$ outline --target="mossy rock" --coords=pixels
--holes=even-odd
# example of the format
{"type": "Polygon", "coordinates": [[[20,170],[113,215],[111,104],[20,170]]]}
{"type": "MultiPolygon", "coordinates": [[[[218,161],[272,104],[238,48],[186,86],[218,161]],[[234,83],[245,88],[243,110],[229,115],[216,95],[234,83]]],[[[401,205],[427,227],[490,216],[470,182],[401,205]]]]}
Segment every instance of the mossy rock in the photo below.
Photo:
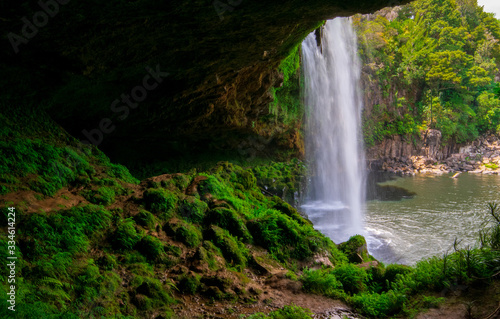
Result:
{"type": "Polygon", "coordinates": [[[201,288],[202,285],[200,280],[202,276],[195,274],[182,274],[177,277],[177,283],[178,281],[177,287],[181,293],[188,294],[194,294],[198,292],[201,288]]]}
{"type": "Polygon", "coordinates": [[[295,220],[301,224],[308,224],[312,225],[312,223],[301,216],[296,209],[286,202],[280,199],[279,199],[273,207],[273,209],[280,211],[295,220]]]}
{"type": "Polygon", "coordinates": [[[212,224],[206,231],[204,237],[212,241],[215,246],[219,248],[227,262],[237,266],[245,267],[247,261],[246,256],[247,251],[243,244],[238,242],[238,240],[234,237],[226,230],[212,224]]]}
{"type": "Polygon", "coordinates": [[[133,249],[137,242],[141,239],[135,228],[135,224],[133,220],[129,219],[119,224],[112,238],[112,241],[115,247],[119,249],[133,249]]]}
{"type": "Polygon", "coordinates": [[[148,235],[144,237],[136,244],[136,249],[147,258],[150,260],[155,260],[158,256],[159,258],[160,254],[164,252],[164,245],[158,238],[148,235]]]}
{"type": "Polygon", "coordinates": [[[133,280],[139,282],[137,287],[132,293],[131,301],[141,310],[148,310],[161,307],[172,303],[176,300],[168,293],[169,289],[163,285],[162,285],[160,281],[156,279],[147,277],[140,277],[133,280]]]}
{"type": "Polygon", "coordinates": [[[163,228],[166,233],[170,236],[174,238],[174,239],[183,243],[189,247],[195,247],[200,244],[202,239],[202,235],[199,229],[191,223],[176,219],[172,219],[172,220],[165,224],[163,228]]]}
{"type": "Polygon", "coordinates": [[[105,255],[96,260],[97,265],[102,269],[110,271],[117,267],[117,262],[113,255],[107,254],[105,254],[105,255]]]}
{"type": "Polygon", "coordinates": [[[172,255],[176,257],[180,257],[182,253],[182,249],[179,247],[172,245],[166,245],[164,248],[165,252],[172,255]]]}
{"type": "Polygon", "coordinates": [[[154,215],[150,213],[151,212],[145,210],[141,210],[138,214],[133,217],[134,221],[139,225],[151,230],[154,229],[156,222],[154,215]]]}
{"type": "Polygon", "coordinates": [[[205,213],[208,209],[208,204],[192,196],[189,196],[182,201],[179,206],[178,212],[181,217],[187,221],[195,223],[202,223],[205,216],[205,213]]]}
{"type": "Polygon", "coordinates": [[[181,174],[176,174],[172,179],[176,187],[182,192],[184,192],[188,186],[189,186],[191,181],[191,177],[189,175],[181,174]]]}
{"type": "Polygon", "coordinates": [[[166,214],[167,217],[172,215],[176,207],[178,199],[176,195],[171,192],[161,188],[150,188],[144,192],[143,202],[146,209],[153,213],[157,214],[161,212],[166,214]]]}
{"type": "Polygon", "coordinates": [[[368,254],[366,241],[364,237],[360,235],[354,235],[349,238],[349,240],[338,245],[339,250],[343,252],[348,258],[351,263],[362,263],[370,260],[370,256],[368,254]]]}
{"type": "Polygon", "coordinates": [[[225,208],[216,208],[209,211],[206,215],[204,220],[204,224],[208,226],[211,225],[216,225],[222,228],[227,230],[234,236],[241,238],[245,242],[250,242],[252,238],[245,224],[243,217],[238,215],[235,211],[225,208]]]}
{"type": "Polygon", "coordinates": [[[94,204],[104,205],[106,206],[111,204],[115,202],[115,199],[116,193],[113,187],[108,187],[105,186],[101,187],[96,190],[91,190],[82,192],[82,195],[90,202],[94,204]]]}
{"type": "Polygon", "coordinates": [[[237,182],[242,185],[245,190],[249,190],[256,187],[257,183],[257,181],[252,171],[250,170],[242,170],[236,174],[237,176],[237,182]]]}
{"type": "Polygon", "coordinates": [[[301,225],[296,221],[280,212],[269,208],[262,216],[256,219],[250,220],[247,224],[248,229],[253,237],[254,243],[265,248],[278,260],[284,262],[291,258],[300,260],[304,260],[312,256],[321,249],[328,249],[328,239],[321,235],[310,225],[301,225]]]}

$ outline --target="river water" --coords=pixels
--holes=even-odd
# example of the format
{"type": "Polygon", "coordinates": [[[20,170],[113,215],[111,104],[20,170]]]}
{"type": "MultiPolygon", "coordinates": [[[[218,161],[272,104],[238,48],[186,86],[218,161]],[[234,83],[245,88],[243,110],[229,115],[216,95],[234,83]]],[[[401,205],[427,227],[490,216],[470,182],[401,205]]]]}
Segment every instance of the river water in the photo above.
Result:
{"type": "Polygon", "coordinates": [[[395,177],[391,180],[379,183],[375,191],[372,187],[371,194],[378,199],[369,200],[366,205],[365,220],[365,235],[369,244],[369,252],[376,258],[385,263],[399,263],[413,265],[419,260],[436,255],[441,257],[444,253],[452,251],[454,239],[462,240],[461,246],[473,245],[477,242],[478,232],[484,223],[490,220],[487,206],[487,202],[500,202],[500,176],[487,176],[464,173],[453,179],[447,174],[441,176],[425,175],[419,175],[408,177],[395,177]]]}

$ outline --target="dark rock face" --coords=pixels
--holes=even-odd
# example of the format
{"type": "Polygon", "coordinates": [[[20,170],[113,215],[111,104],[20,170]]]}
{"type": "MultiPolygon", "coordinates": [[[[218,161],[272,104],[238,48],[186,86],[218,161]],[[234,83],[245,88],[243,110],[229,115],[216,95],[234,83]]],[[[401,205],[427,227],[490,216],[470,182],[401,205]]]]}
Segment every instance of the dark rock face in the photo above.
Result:
{"type": "MultiPolygon", "coordinates": [[[[357,13],[367,13],[389,5],[397,5],[410,2],[406,0],[400,2],[360,0],[356,1],[251,1],[247,0],[215,1],[169,1],[149,0],[127,1],[78,1],[48,0],[39,3],[23,1],[13,4],[0,4],[3,17],[0,28],[4,37],[1,68],[6,76],[15,75],[9,86],[25,86],[13,90],[26,95],[26,91],[36,91],[36,101],[46,105],[50,114],[72,134],[116,152],[126,146],[133,149],[166,149],[167,155],[174,151],[183,152],[211,144],[215,147],[235,149],[242,139],[251,135],[268,137],[286,132],[287,127],[276,134],[276,123],[261,120],[268,112],[268,103],[273,100],[268,89],[281,85],[282,78],[276,69],[282,59],[325,19],[357,13]],[[30,79],[28,87],[25,80],[29,75],[30,79]]],[[[16,103],[14,98],[7,103],[16,103]]]]}

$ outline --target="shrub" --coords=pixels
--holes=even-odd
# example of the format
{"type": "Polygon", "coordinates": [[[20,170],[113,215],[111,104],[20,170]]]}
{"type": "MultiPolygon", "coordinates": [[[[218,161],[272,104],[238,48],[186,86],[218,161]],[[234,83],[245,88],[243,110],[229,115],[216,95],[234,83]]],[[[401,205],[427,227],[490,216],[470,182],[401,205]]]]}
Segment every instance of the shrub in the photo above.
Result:
{"type": "Polygon", "coordinates": [[[385,281],[392,282],[398,277],[396,276],[404,276],[412,272],[412,268],[408,266],[404,265],[394,264],[392,264],[387,266],[385,271],[384,278],[385,281]]]}
{"type": "Polygon", "coordinates": [[[333,268],[332,274],[340,281],[345,292],[352,294],[356,294],[367,290],[367,285],[369,278],[367,273],[364,269],[352,264],[344,264],[333,268]]]}
{"type": "Polygon", "coordinates": [[[263,313],[258,313],[248,316],[247,319],[312,319],[314,314],[308,309],[293,305],[290,306],[286,305],[281,309],[270,312],[268,316],[263,313]]]}
{"type": "Polygon", "coordinates": [[[335,275],[329,271],[325,270],[311,270],[306,268],[303,273],[300,279],[303,284],[303,290],[314,293],[328,296],[336,298],[342,295],[342,283],[338,281],[335,275]]]}
{"type": "Polygon", "coordinates": [[[349,298],[349,301],[358,309],[364,314],[372,317],[377,318],[387,317],[399,313],[401,310],[407,297],[400,293],[392,291],[380,294],[376,293],[363,293],[355,295],[349,298]]]}

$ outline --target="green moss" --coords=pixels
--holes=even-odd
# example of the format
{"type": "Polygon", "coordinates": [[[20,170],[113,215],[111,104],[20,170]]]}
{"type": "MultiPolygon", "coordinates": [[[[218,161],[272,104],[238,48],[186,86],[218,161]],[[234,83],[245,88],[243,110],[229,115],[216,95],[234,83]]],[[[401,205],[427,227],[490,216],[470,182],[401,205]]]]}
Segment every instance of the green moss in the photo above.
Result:
{"type": "Polygon", "coordinates": [[[225,208],[215,208],[208,212],[204,221],[204,225],[216,225],[220,227],[229,231],[233,236],[241,238],[245,242],[250,242],[252,238],[245,224],[244,219],[232,210],[225,208]]]}
{"type": "Polygon", "coordinates": [[[80,207],[75,207],[71,209],[60,211],[56,214],[49,215],[41,214],[32,215],[24,221],[24,227],[18,231],[23,236],[20,245],[24,246],[23,253],[26,258],[39,258],[48,254],[55,254],[59,252],[68,252],[73,253],[86,251],[91,239],[97,240],[93,237],[103,233],[100,232],[105,228],[110,227],[111,218],[111,214],[100,206],[90,205],[80,207]]]}
{"type": "Polygon", "coordinates": [[[484,165],[485,167],[490,169],[495,170],[499,168],[499,165],[494,163],[490,163],[492,162],[485,164],[484,165]]]}
{"type": "Polygon", "coordinates": [[[118,225],[117,229],[114,234],[113,239],[114,246],[118,249],[133,249],[137,242],[141,239],[135,228],[135,224],[132,220],[128,219],[118,225]]]}
{"type": "Polygon", "coordinates": [[[164,285],[158,280],[153,278],[145,277],[136,277],[134,280],[134,284],[136,287],[133,294],[132,301],[140,310],[162,309],[165,310],[167,305],[171,304],[175,302],[175,300],[169,292],[170,290],[170,286],[164,285]]]}
{"type": "Polygon", "coordinates": [[[109,254],[105,254],[105,255],[99,258],[96,263],[101,268],[109,271],[115,269],[117,266],[117,262],[114,256],[109,254]]]}
{"type": "Polygon", "coordinates": [[[267,195],[271,194],[275,195],[289,203],[296,204],[298,200],[297,194],[301,194],[303,186],[302,187],[301,182],[306,173],[306,169],[304,164],[300,161],[295,159],[288,162],[282,162],[278,163],[272,162],[271,164],[258,166],[252,169],[257,180],[257,186],[262,189],[266,190],[267,195]]]}
{"type": "Polygon", "coordinates": [[[208,209],[208,205],[204,202],[195,197],[191,196],[185,199],[180,203],[178,211],[180,216],[187,221],[200,224],[202,222],[205,215],[205,211],[208,209]]]}
{"type": "Polygon", "coordinates": [[[101,187],[96,190],[92,190],[84,191],[81,194],[90,202],[94,204],[98,204],[107,206],[115,202],[115,198],[116,194],[114,189],[110,187],[101,187]]]}
{"type": "Polygon", "coordinates": [[[137,250],[142,254],[148,258],[150,260],[155,260],[160,254],[164,252],[164,245],[158,238],[148,235],[144,237],[137,243],[137,250]]]}
{"type": "Polygon", "coordinates": [[[117,178],[125,182],[133,184],[138,184],[139,180],[132,176],[129,171],[125,166],[119,164],[109,163],[108,165],[107,174],[112,177],[117,178]]]}
{"type": "Polygon", "coordinates": [[[178,174],[173,177],[174,184],[182,193],[188,187],[191,181],[191,179],[189,175],[182,174],[178,174]]]}
{"type": "Polygon", "coordinates": [[[188,222],[176,220],[172,220],[165,224],[163,228],[167,233],[170,236],[174,237],[174,239],[181,242],[185,244],[189,247],[195,247],[200,244],[202,239],[202,235],[199,228],[188,222]]]}
{"type": "Polygon", "coordinates": [[[194,294],[199,291],[201,284],[201,276],[196,274],[192,275],[183,274],[179,276],[178,276],[177,280],[178,282],[177,287],[179,291],[185,294],[194,294]]]}
{"type": "Polygon", "coordinates": [[[360,235],[356,235],[351,237],[350,237],[348,241],[343,243],[339,244],[339,250],[341,251],[349,258],[350,262],[358,263],[369,260],[369,257],[367,251],[367,246],[366,241],[364,237],[360,235]]]}
{"type": "Polygon", "coordinates": [[[247,225],[254,239],[255,243],[269,250],[274,257],[280,261],[286,261],[290,258],[302,260],[312,256],[314,253],[331,246],[331,241],[319,233],[310,225],[301,225],[296,221],[276,210],[268,209],[263,212],[261,216],[248,222],[247,225]]]}
{"type": "Polygon", "coordinates": [[[163,213],[167,216],[171,216],[176,208],[178,198],[172,193],[164,189],[158,188],[151,188],[144,192],[143,202],[146,209],[156,214],[163,213]]]}
{"type": "Polygon", "coordinates": [[[156,222],[154,215],[149,212],[145,210],[141,210],[138,214],[134,216],[134,220],[137,224],[142,226],[150,230],[154,230],[156,222]]]}
{"type": "Polygon", "coordinates": [[[238,242],[238,240],[231,235],[228,231],[216,226],[212,225],[206,232],[206,236],[203,236],[210,239],[221,251],[223,255],[227,262],[232,264],[236,266],[244,267],[247,261],[246,256],[247,250],[243,244],[238,242]]]}

